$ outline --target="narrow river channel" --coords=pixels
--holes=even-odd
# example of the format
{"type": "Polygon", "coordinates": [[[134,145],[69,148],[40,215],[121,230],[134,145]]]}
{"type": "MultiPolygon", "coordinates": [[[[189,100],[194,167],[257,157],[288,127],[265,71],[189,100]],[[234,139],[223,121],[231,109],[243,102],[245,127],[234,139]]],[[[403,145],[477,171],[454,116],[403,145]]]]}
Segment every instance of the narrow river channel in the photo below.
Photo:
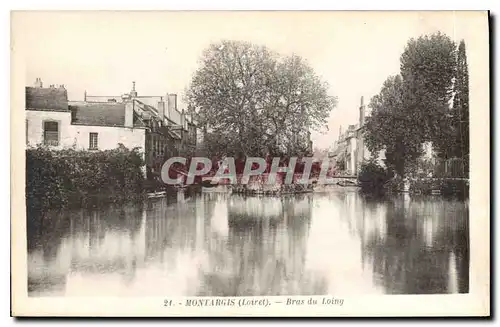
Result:
{"type": "Polygon", "coordinates": [[[340,189],[329,192],[279,197],[246,197],[219,192],[200,193],[189,196],[180,194],[159,199],[151,199],[142,204],[91,210],[86,209],[50,213],[42,222],[29,227],[28,288],[30,296],[226,296],[335,294],[341,295],[382,293],[395,294],[459,293],[469,292],[469,258],[468,201],[432,196],[417,196],[401,195],[381,200],[368,199],[354,190],[340,189]]]}

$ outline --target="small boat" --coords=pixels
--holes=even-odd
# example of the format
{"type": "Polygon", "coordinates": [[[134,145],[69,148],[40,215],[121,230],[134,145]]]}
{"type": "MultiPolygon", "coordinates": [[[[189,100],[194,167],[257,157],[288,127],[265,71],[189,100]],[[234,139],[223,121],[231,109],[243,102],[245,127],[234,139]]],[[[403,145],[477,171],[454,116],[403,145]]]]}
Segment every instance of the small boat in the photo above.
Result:
{"type": "Polygon", "coordinates": [[[150,198],[157,198],[166,196],[167,192],[165,191],[160,191],[158,192],[153,192],[147,193],[147,197],[150,198]]]}

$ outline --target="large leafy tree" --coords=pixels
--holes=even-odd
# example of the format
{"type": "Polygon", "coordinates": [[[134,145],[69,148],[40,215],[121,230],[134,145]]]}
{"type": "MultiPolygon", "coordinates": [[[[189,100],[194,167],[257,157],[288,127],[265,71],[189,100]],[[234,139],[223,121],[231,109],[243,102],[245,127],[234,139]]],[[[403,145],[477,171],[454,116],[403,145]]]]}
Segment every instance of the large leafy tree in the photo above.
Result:
{"type": "Polygon", "coordinates": [[[320,129],[325,126],[327,117],[336,104],[336,99],[328,95],[328,85],[319,78],[308,64],[301,58],[295,55],[282,57],[266,48],[245,42],[233,41],[224,41],[210,45],[202,55],[200,68],[195,72],[190,86],[186,92],[186,97],[190,111],[205,135],[204,146],[211,155],[222,154],[230,155],[239,154],[248,155],[281,154],[301,154],[308,148],[307,132],[312,129],[320,129]]]}
{"type": "Polygon", "coordinates": [[[401,176],[404,176],[410,164],[416,160],[422,153],[421,141],[419,136],[415,135],[415,125],[414,116],[409,113],[405,104],[405,95],[403,81],[400,75],[389,77],[384,83],[380,93],[372,98],[369,105],[373,113],[367,119],[364,131],[365,144],[371,153],[377,153],[381,150],[385,150],[386,164],[389,168],[401,176]]]}
{"type": "Polygon", "coordinates": [[[462,158],[463,165],[462,169],[466,174],[468,170],[469,154],[469,91],[468,70],[465,46],[465,42],[462,40],[458,47],[456,59],[456,69],[453,84],[453,104],[441,121],[443,126],[440,137],[435,139],[434,143],[438,156],[444,159],[455,158],[462,158]]]}
{"type": "Polygon", "coordinates": [[[453,94],[453,82],[456,72],[456,45],[448,36],[439,33],[428,36],[422,36],[417,39],[410,39],[401,57],[401,75],[403,80],[405,95],[405,107],[416,124],[413,128],[418,129],[415,133],[422,142],[429,141],[435,143],[442,139],[442,131],[447,129],[449,125],[449,109],[453,94]]]}

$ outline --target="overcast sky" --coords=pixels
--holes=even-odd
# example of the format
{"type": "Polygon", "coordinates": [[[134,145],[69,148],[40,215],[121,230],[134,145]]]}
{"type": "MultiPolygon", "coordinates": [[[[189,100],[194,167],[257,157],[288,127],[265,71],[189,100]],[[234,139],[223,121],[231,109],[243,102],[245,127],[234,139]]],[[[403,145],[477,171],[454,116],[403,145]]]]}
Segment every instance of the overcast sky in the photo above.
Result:
{"type": "Polygon", "coordinates": [[[479,13],[449,12],[225,12],[147,12],[138,13],[116,12],[78,12],[38,13],[34,12],[13,14],[13,48],[24,56],[26,84],[31,85],[38,76],[46,84],[65,84],[70,100],[83,100],[84,91],[91,95],[119,95],[129,91],[134,80],[139,95],[163,95],[168,92],[182,94],[198,64],[201,53],[209,44],[223,39],[242,40],[264,45],[284,55],[295,53],[305,58],[315,70],[330,86],[330,94],[338,97],[338,106],[330,114],[328,134],[313,134],[314,146],[330,147],[337,137],[340,126],[357,123],[361,95],[367,102],[378,92],[386,77],[399,73],[399,58],[409,38],[440,31],[457,40],[465,39],[469,57],[474,45],[474,35],[470,25],[478,22],[467,18],[479,13]]]}

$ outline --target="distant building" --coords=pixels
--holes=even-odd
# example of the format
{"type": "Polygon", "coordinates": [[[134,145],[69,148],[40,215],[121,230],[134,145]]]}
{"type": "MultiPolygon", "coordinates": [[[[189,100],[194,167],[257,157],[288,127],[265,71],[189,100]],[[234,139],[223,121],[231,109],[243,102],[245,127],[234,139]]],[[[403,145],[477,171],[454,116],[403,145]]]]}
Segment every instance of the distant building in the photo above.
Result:
{"type": "MultiPolygon", "coordinates": [[[[366,108],[365,104],[362,96],[359,111],[359,120],[358,124],[349,125],[347,130],[342,134],[342,129],[340,126],[338,140],[334,143],[333,150],[330,155],[336,162],[337,166],[342,173],[350,175],[357,175],[360,167],[363,162],[370,159],[371,155],[364,142],[363,133],[365,125],[366,108]]],[[[381,165],[385,156],[382,150],[377,156],[377,160],[381,165]]]]}
{"type": "Polygon", "coordinates": [[[89,103],[132,103],[133,108],[140,118],[146,127],[146,134],[145,149],[147,166],[151,168],[153,172],[160,172],[163,161],[167,158],[174,156],[189,156],[193,155],[196,147],[197,139],[197,127],[192,118],[187,115],[184,110],[179,110],[177,104],[177,94],[153,95],[151,96],[139,95],[135,87],[135,82],[133,82],[131,92],[122,95],[102,96],[89,95],[85,91],[84,98],[84,102],[89,103]]]}
{"type": "MultiPolygon", "coordinates": [[[[359,110],[359,124],[349,125],[347,130],[343,133],[340,127],[338,140],[334,143],[333,150],[330,154],[330,158],[334,159],[340,173],[351,175],[357,175],[363,162],[372,158],[372,155],[365,145],[363,134],[365,126],[366,108],[363,101],[363,97],[361,97],[361,104],[359,110]]],[[[431,166],[436,165],[435,153],[432,144],[429,142],[422,144],[423,152],[421,159],[425,161],[428,161],[431,166]]],[[[375,158],[378,164],[385,166],[385,150],[381,150],[375,158]]]]}

